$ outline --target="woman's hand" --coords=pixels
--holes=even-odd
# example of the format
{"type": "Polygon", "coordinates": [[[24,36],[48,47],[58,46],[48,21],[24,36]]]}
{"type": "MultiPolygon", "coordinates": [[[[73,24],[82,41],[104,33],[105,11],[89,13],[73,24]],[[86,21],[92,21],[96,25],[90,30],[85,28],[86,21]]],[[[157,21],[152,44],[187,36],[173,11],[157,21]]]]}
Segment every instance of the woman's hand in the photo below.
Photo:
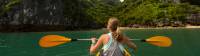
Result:
{"type": "Polygon", "coordinates": [[[95,44],[96,42],[96,38],[94,37],[91,38],[92,44],[95,44]]]}
{"type": "Polygon", "coordinates": [[[96,38],[94,37],[91,38],[92,43],[90,49],[90,54],[93,54],[96,50],[95,44],[96,42],[96,38]]]}

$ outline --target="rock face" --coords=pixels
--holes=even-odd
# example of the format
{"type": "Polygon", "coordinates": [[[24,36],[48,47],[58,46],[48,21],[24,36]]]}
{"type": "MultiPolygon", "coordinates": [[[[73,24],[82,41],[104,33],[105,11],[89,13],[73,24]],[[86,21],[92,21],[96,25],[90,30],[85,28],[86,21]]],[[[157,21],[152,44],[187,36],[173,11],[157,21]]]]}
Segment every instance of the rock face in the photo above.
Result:
{"type": "Polygon", "coordinates": [[[91,17],[88,17],[88,16],[83,13],[85,13],[85,9],[87,5],[84,4],[84,1],[79,0],[81,1],[62,0],[1,0],[0,3],[1,3],[1,7],[0,23],[0,31],[12,32],[15,31],[19,32],[30,31],[51,31],[70,30],[84,29],[93,28],[98,28],[97,24],[90,19],[87,19],[91,17]],[[8,9],[4,9],[2,8],[7,8],[8,6],[8,9]]]}

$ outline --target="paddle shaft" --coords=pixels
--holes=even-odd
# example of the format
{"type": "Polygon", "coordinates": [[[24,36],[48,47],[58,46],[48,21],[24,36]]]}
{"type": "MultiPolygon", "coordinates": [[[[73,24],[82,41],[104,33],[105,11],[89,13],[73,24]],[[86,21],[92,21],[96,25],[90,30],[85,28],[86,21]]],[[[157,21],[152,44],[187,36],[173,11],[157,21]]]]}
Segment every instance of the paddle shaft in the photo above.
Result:
{"type": "MultiPolygon", "coordinates": [[[[92,39],[75,39],[77,40],[84,41],[88,41],[92,39]]],[[[144,40],[142,39],[129,39],[132,40],[138,40],[136,41],[140,40],[144,40]]],[[[97,38],[97,40],[98,40],[98,39],[97,38]]]]}
{"type": "MultiPolygon", "coordinates": [[[[44,37],[40,39],[39,44],[41,47],[51,47],[56,46],[60,44],[71,42],[76,41],[91,41],[91,39],[90,38],[86,39],[77,39],[69,38],[64,36],[54,35],[46,35],[48,36],[44,36],[44,37]]],[[[163,36],[153,36],[155,37],[151,37],[146,39],[129,39],[131,42],[133,40],[138,41],[150,43],[150,44],[162,47],[167,47],[171,46],[172,42],[170,38],[163,36]]],[[[96,40],[98,40],[97,38],[96,40]]]]}
{"type": "MultiPolygon", "coordinates": [[[[90,41],[92,39],[73,39],[70,41],[90,41]]],[[[146,42],[146,39],[129,39],[133,41],[134,40],[135,41],[139,41],[146,42]]],[[[97,38],[97,40],[98,40],[98,39],[97,38]]]]}
{"type": "MultiPolygon", "coordinates": [[[[91,39],[71,39],[71,41],[91,41],[91,39]]],[[[139,41],[146,42],[146,40],[144,39],[130,39],[131,41],[135,40],[133,41],[139,41]]],[[[69,40],[61,40],[57,41],[59,40],[55,40],[52,42],[64,42],[69,40]]],[[[98,40],[97,38],[96,40],[98,40]]]]}

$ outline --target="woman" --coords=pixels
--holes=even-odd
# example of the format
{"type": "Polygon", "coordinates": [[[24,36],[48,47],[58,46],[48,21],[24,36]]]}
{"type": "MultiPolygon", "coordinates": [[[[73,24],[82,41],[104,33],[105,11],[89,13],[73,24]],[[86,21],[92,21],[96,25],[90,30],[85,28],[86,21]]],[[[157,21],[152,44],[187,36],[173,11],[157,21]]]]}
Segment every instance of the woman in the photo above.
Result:
{"type": "Polygon", "coordinates": [[[90,49],[90,53],[92,54],[95,53],[98,48],[102,45],[103,45],[102,50],[102,52],[101,50],[99,56],[127,56],[126,54],[127,50],[126,52],[123,46],[123,45],[127,45],[129,47],[134,49],[135,51],[136,49],[136,45],[132,42],[130,41],[128,37],[124,36],[119,30],[118,28],[119,22],[119,20],[117,18],[113,17],[111,17],[108,22],[107,28],[109,31],[109,33],[107,34],[102,34],[96,44],[96,38],[91,38],[92,42],[90,49]]]}

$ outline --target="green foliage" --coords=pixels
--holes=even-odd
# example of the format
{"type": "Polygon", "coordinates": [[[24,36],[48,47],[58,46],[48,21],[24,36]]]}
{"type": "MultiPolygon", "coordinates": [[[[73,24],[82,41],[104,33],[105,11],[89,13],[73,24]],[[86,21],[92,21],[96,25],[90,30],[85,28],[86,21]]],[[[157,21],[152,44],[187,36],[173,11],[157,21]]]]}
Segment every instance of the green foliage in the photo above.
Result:
{"type": "Polygon", "coordinates": [[[118,3],[118,5],[115,5],[115,6],[107,4],[104,2],[99,1],[95,2],[95,6],[92,7],[87,10],[87,14],[91,16],[92,16],[92,18],[103,24],[105,24],[108,18],[108,17],[112,16],[117,17],[121,20],[122,24],[122,25],[133,24],[148,24],[150,23],[155,24],[160,21],[167,20],[169,19],[168,23],[169,22],[178,21],[185,22],[187,17],[194,12],[199,13],[199,8],[198,6],[194,6],[187,3],[176,3],[171,0],[164,2],[166,1],[156,0],[126,0],[122,3],[118,3]]]}
{"type": "Polygon", "coordinates": [[[11,0],[11,2],[10,2],[5,5],[5,9],[8,10],[14,5],[19,3],[21,1],[19,0],[11,0]]]}
{"type": "Polygon", "coordinates": [[[130,15],[131,15],[137,20],[139,21],[135,23],[143,24],[151,22],[153,19],[157,19],[160,14],[162,11],[162,10],[160,7],[159,9],[160,3],[148,3],[146,4],[144,3],[138,6],[132,11],[130,15]]]}
{"type": "MultiPolygon", "coordinates": [[[[95,23],[99,23],[103,25],[106,24],[106,23],[110,16],[111,17],[116,17],[120,19],[118,20],[121,20],[122,27],[123,26],[130,24],[157,24],[157,22],[161,22],[164,20],[169,19],[168,23],[169,22],[178,21],[185,22],[187,17],[192,14],[195,13],[200,13],[200,7],[196,5],[191,5],[188,3],[176,3],[171,0],[163,1],[165,0],[125,0],[122,3],[116,0],[63,0],[64,6],[63,5],[64,15],[65,19],[71,21],[69,20],[79,22],[73,24],[79,24],[87,22],[95,21],[95,23]]],[[[0,16],[6,13],[7,12],[11,11],[13,7],[19,4],[22,0],[10,0],[6,3],[2,2],[3,3],[0,8],[0,16]]]]}
{"type": "Polygon", "coordinates": [[[87,14],[91,16],[95,21],[96,19],[96,22],[103,24],[105,24],[109,18],[110,17],[117,17],[121,20],[122,24],[122,25],[126,24],[131,20],[127,20],[129,19],[128,15],[128,11],[132,9],[134,5],[135,5],[139,2],[135,0],[126,0],[122,3],[116,2],[112,4],[106,3],[109,1],[89,1],[95,6],[90,7],[87,11],[87,14]],[[114,4],[116,5],[113,5],[114,4]]]}
{"type": "Polygon", "coordinates": [[[87,10],[87,14],[89,15],[99,23],[103,24],[106,23],[107,19],[109,16],[114,16],[112,15],[116,13],[114,11],[113,13],[115,6],[107,4],[102,1],[93,1],[90,3],[95,3],[97,4],[93,4],[95,5],[87,10]]]}
{"type": "Polygon", "coordinates": [[[0,15],[1,15],[11,10],[14,5],[15,7],[15,5],[20,3],[22,1],[20,0],[10,0],[9,2],[4,5],[1,5],[2,8],[0,9],[3,11],[0,11],[0,15]]]}

